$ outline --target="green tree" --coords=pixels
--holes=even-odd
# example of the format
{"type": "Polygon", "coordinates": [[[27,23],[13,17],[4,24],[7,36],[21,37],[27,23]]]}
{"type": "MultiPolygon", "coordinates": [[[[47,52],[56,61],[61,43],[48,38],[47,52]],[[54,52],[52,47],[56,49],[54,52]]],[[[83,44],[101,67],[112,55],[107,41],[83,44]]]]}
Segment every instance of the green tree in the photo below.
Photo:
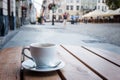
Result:
{"type": "Polygon", "coordinates": [[[110,7],[109,8],[114,10],[118,8],[120,8],[120,0],[106,0],[106,4],[110,7]]]}

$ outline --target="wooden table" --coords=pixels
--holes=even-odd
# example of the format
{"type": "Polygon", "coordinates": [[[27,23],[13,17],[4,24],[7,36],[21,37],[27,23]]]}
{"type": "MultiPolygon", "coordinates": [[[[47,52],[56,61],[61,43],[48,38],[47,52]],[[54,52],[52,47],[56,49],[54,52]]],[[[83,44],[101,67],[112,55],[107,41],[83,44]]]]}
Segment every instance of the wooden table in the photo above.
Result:
{"type": "Polygon", "coordinates": [[[120,55],[117,54],[112,52],[107,51],[102,49],[89,47],[85,46],[71,46],[61,45],[57,47],[58,55],[59,58],[65,62],[65,67],[59,70],[50,72],[39,72],[29,71],[21,68],[22,54],[21,56],[22,47],[10,48],[5,49],[0,51],[0,80],[120,80],[120,55]]]}

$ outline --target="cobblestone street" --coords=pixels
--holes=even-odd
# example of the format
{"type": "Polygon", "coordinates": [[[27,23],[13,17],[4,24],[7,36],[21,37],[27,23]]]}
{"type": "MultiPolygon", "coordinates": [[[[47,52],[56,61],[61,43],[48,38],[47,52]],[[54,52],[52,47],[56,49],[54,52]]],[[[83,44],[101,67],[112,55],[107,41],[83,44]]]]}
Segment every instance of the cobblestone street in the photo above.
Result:
{"type": "Polygon", "coordinates": [[[102,40],[102,42],[104,42],[114,44],[120,46],[120,24],[119,23],[117,24],[112,23],[108,24],[79,24],[75,26],[75,25],[73,26],[78,27],[78,28],[73,29],[75,28],[71,26],[70,30],[72,33],[72,31],[77,33],[89,36],[102,40]]]}
{"type": "Polygon", "coordinates": [[[119,48],[120,50],[120,26],[119,22],[118,24],[85,24],[83,23],[71,25],[70,23],[67,23],[66,27],[65,25],[64,27],[63,23],[55,23],[54,27],[53,25],[52,27],[51,23],[45,23],[45,25],[25,25],[18,29],[18,33],[8,42],[5,44],[3,48],[9,47],[20,46],[26,46],[34,42],[47,43],[52,43],[50,42],[57,44],[74,45],[86,45],[96,47],[102,48],[119,53],[120,53],[119,48]]]}
{"type": "MultiPolygon", "coordinates": [[[[62,23],[56,23],[55,26],[51,26],[51,23],[46,23],[46,25],[44,26],[40,26],[43,27],[42,29],[38,27],[37,29],[38,24],[37,26],[36,24],[36,27],[30,27],[30,24],[29,27],[23,28],[21,29],[24,30],[30,30],[30,31],[32,30],[37,31],[42,30],[40,31],[45,30],[43,31],[48,30],[58,32],[71,33],[75,33],[84,35],[93,37],[99,39],[99,42],[102,42],[114,44],[120,46],[120,26],[119,22],[118,24],[111,24],[113,23],[107,24],[84,24],[84,23],[72,25],[70,23],[66,23],[68,24],[64,27],[62,23]]],[[[85,41],[88,42],[95,42],[93,41],[85,41]]]]}

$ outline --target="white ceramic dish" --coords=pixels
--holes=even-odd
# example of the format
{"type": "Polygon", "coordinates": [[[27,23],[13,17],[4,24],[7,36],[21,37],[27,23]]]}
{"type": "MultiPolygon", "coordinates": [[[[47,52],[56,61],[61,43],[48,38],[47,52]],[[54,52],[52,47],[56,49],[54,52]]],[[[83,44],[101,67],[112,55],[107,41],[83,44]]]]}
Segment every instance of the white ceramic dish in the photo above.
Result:
{"type": "Polygon", "coordinates": [[[43,67],[38,69],[34,66],[36,65],[33,61],[29,59],[30,60],[25,60],[22,64],[23,68],[27,69],[28,70],[40,72],[48,72],[58,70],[64,67],[65,65],[65,63],[64,62],[60,60],[61,62],[58,66],[54,67],[43,67]]]}

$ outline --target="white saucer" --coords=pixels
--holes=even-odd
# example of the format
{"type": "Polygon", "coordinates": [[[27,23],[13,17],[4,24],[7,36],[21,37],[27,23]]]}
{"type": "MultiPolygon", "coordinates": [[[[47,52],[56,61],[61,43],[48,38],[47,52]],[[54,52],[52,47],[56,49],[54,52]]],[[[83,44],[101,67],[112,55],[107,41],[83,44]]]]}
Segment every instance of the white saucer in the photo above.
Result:
{"type": "Polygon", "coordinates": [[[22,63],[23,68],[27,69],[28,70],[40,72],[45,72],[54,71],[62,68],[66,65],[65,64],[64,62],[60,60],[61,62],[58,66],[54,67],[48,67],[36,69],[35,67],[32,67],[36,65],[32,60],[27,60],[22,63]]]}

